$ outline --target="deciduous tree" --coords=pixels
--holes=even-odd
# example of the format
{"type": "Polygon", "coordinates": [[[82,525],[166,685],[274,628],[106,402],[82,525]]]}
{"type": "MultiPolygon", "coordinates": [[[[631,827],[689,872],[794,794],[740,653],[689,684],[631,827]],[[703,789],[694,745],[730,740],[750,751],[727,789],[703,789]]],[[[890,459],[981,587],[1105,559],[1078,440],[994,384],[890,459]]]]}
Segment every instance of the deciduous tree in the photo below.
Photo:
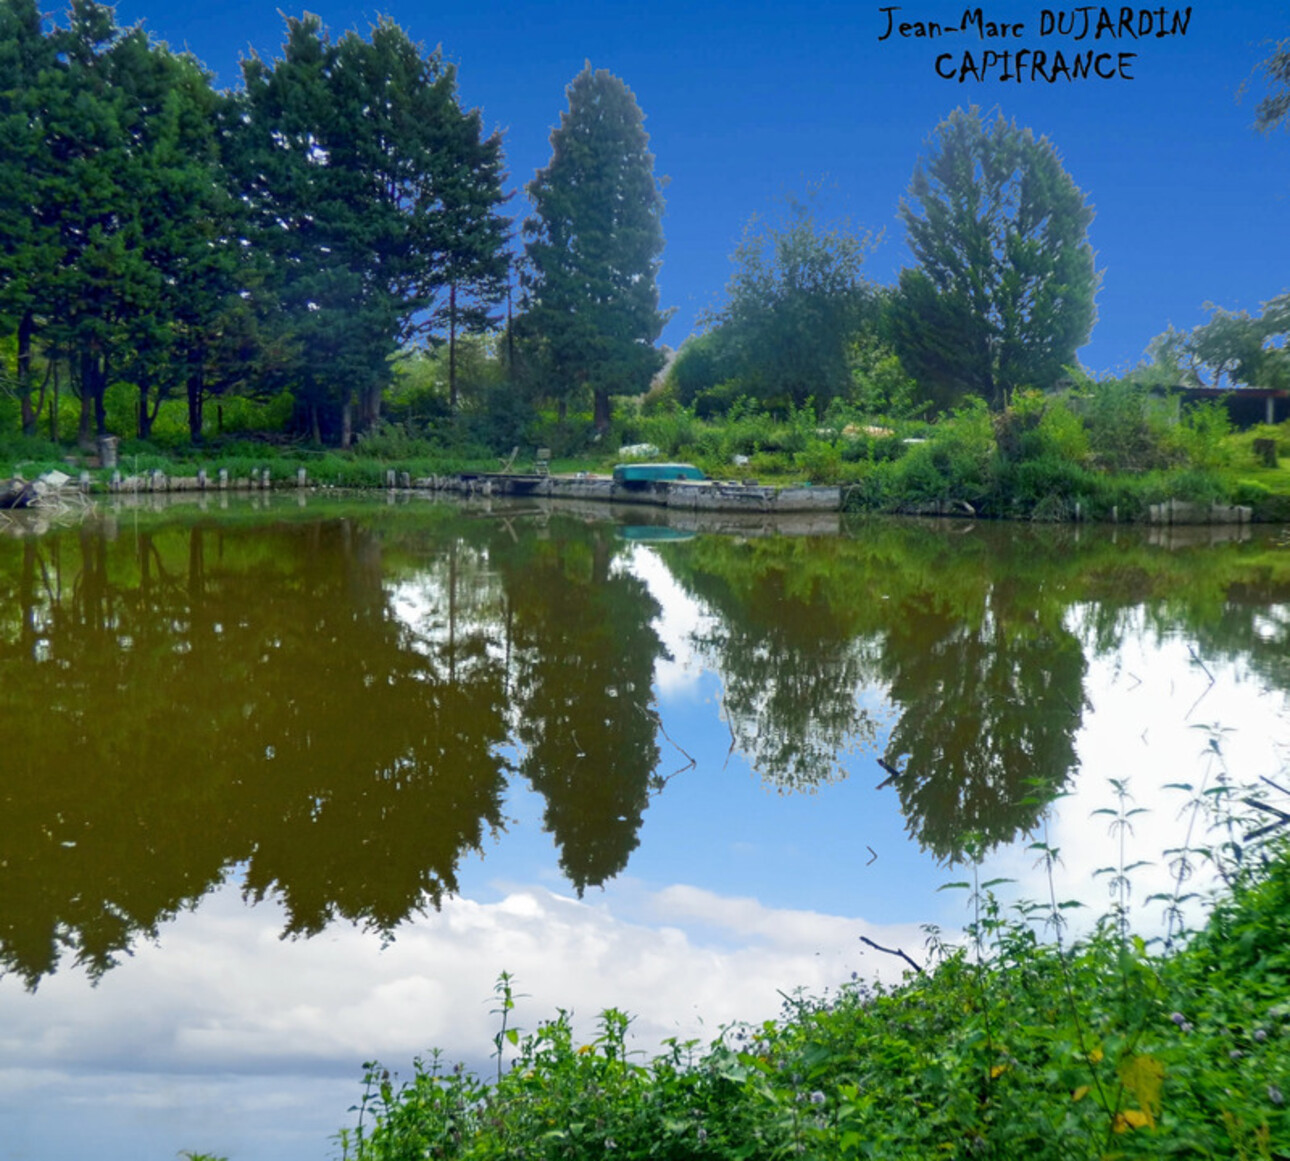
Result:
{"type": "Polygon", "coordinates": [[[1191,360],[1191,375],[1197,383],[1218,388],[1228,386],[1279,388],[1290,384],[1290,352],[1286,345],[1290,332],[1290,294],[1282,294],[1264,303],[1260,314],[1252,316],[1246,311],[1231,312],[1214,306],[1209,321],[1194,329],[1184,342],[1184,350],[1191,360]],[[1211,381],[1206,385],[1201,372],[1208,372],[1211,381]]]}
{"type": "Polygon", "coordinates": [[[873,301],[873,291],[860,271],[871,239],[843,224],[824,225],[818,221],[812,200],[789,197],[782,220],[763,222],[752,218],[734,255],[735,269],[727,286],[725,306],[707,320],[719,328],[737,386],[753,398],[804,405],[810,399],[821,409],[835,396],[846,395],[852,387],[851,348],[873,301]]]}

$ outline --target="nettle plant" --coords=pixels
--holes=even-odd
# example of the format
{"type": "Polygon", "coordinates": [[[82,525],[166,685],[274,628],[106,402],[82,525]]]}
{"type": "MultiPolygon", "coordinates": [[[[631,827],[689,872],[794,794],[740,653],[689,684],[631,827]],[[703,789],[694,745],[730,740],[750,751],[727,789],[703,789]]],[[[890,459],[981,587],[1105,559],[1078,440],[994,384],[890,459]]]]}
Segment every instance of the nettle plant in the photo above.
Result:
{"type": "Polygon", "coordinates": [[[1289,815],[1268,795],[1288,792],[1266,779],[1261,793],[1233,782],[1223,761],[1222,731],[1205,733],[1206,770],[1200,782],[1172,787],[1187,798],[1181,843],[1164,853],[1171,885],[1134,905],[1134,879],[1147,865],[1130,859],[1135,824],[1144,814],[1126,781],[1111,781],[1111,803],[1097,812],[1114,838],[1115,862],[1097,872],[1109,887],[1109,908],[1075,933],[1075,919],[1090,911],[1082,901],[1060,899],[1055,885],[1061,854],[1043,833],[1030,847],[1046,874],[1048,898],[1004,904],[998,896],[1009,880],[985,878],[982,843],[968,844],[972,877],[945,887],[965,892],[971,915],[964,941],[950,942],[935,927],[926,928],[925,966],[898,950],[911,967],[897,986],[853,979],[825,997],[786,996],[781,1019],[726,1027],[710,1046],[670,1040],[653,1060],[635,1059],[626,1046],[630,1017],[614,1009],[603,1012],[595,1039],[575,1045],[568,1012],[523,1036],[513,1024],[513,980],[504,974],[498,982],[497,1074],[490,1084],[432,1057],[400,1088],[379,1065],[369,1065],[357,1128],[340,1134],[343,1155],[364,1161],[411,1158],[901,1158],[1093,1159],[1183,1157],[1290,1158],[1290,862],[1289,815]],[[1133,930],[1143,908],[1164,916],[1163,933],[1148,940],[1133,930]],[[1217,895],[1201,908],[1197,883],[1206,867],[1216,874],[1217,895]]]}

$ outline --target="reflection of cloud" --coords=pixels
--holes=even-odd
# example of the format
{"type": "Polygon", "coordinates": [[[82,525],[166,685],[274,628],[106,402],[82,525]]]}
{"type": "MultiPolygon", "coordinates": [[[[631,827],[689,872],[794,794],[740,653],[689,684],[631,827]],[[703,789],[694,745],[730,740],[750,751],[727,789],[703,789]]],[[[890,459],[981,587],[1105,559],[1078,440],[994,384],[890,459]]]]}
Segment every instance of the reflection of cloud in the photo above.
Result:
{"type": "MultiPolygon", "coordinates": [[[[1256,687],[1244,665],[1206,662],[1214,682],[1193,661],[1186,640],[1151,641],[1129,635],[1113,657],[1091,658],[1087,685],[1094,706],[1077,741],[1081,772],[1052,810],[1047,841],[1061,853],[1051,886],[1058,900],[1078,899],[1086,906],[1074,914],[1083,928],[1111,906],[1111,875],[1098,870],[1120,866],[1120,833],[1112,816],[1095,812],[1118,807],[1112,780],[1123,781],[1132,799],[1125,808],[1141,811],[1129,820],[1123,862],[1147,862],[1130,872],[1132,923],[1145,936],[1164,931],[1164,902],[1144,902],[1152,893],[1171,895],[1177,887],[1165,852],[1186,844],[1201,845],[1214,838],[1190,805],[1196,795],[1169,786],[1188,783],[1198,792],[1214,785],[1224,769],[1237,785],[1251,784],[1284,768],[1280,749],[1286,739],[1285,699],[1278,695],[1253,696],[1256,687]]],[[[1016,877],[1018,897],[1048,901],[1050,887],[1035,851],[1018,847],[987,860],[987,873],[1016,877]]],[[[1214,885],[1213,875],[1197,875],[1183,890],[1204,893],[1214,885]]],[[[1193,921],[1202,913],[1199,899],[1189,909],[1193,921]]]]}
{"type": "MultiPolygon", "coordinates": [[[[659,913],[671,917],[674,922],[701,923],[744,941],[753,941],[754,946],[813,952],[823,949],[836,952],[853,947],[860,935],[902,942],[905,948],[916,947],[924,938],[916,924],[877,926],[855,919],[806,911],[767,908],[753,898],[728,898],[696,887],[676,885],[656,893],[655,904],[659,913]]],[[[899,978],[899,971],[890,971],[891,965],[874,965],[865,975],[879,974],[888,979],[899,978]]]]}
{"type": "MultiPolygon", "coordinates": [[[[514,888],[494,904],[449,899],[440,913],[409,923],[383,951],[369,935],[337,925],[313,940],[281,940],[284,916],[272,903],[246,909],[234,886],[226,886],[164,929],[158,945],[145,944],[94,989],[75,971],[49,977],[32,996],[7,979],[0,986],[0,1073],[15,1078],[4,1099],[16,1109],[34,1101],[44,1123],[56,1107],[84,1106],[78,1117],[103,1120],[102,1161],[148,1154],[168,1157],[180,1149],[219,1150],[244,1160],[295,1155],[268,1149],[248,1125],[345,1123],[358,1090],[362,1061],[378,1058],[405,1073],[412,1057],[440,1046],[446,1057],[485,1071],[497,1022],[491,993],[499,972],[513,972],[520,998],[513,1020],[527,1032],[561,1008],[572,1009],[579,1036],[592,1036],[597,1012],[614,1005],[634,1015],[637,1047],[652,1051],[665,1036],[710,1040],[723,1023],[769,1018],[794,988],[820,993],[854,971],[894,978],[900,965],[887,957],[861,956],[859,933],[917,949],[915,928],[879,929],[843,917],[772,908],[682,885],[655,892],[627,883],[620,908],[614,895],[593,905],[535,887],[514,888]],[[235,1089],[238,1125],[227,1125],[214,1111],[235,1089]],[[193,1140],[190,1127],[206,1123],[215,1129],[209,1139],[193,1140]],[[148,1132],[179,1132],[186,1135],[150,1142],[148,1132]],[[111,1148],[114,1124],[120,1131],[120,1151],[111,1148]],[[350,1085],[337,1103],[338,1081],[350,1085]]],[[[300,1142],[300,1157],[325,1155],[325,1141],[300,1142]]],[[[44,1150],[76,1152],[69,1136],[66,1150],[42,1136],[44,1150]]],[[[0,1135],[15,1114],[0,1107],[0,1135]]]]}
{"type": "Polygon", "coordinates": [[[684,696],[695,690],[703,674],[703,666],[692,645],[699,632],[713,618],[680,587],[656,552],[643,545],[636,545],[621,566],[644,582],[663,610],[653,625],[669,656],[657,660],[654,677],[656,690],[662,699],[684,696]]]}

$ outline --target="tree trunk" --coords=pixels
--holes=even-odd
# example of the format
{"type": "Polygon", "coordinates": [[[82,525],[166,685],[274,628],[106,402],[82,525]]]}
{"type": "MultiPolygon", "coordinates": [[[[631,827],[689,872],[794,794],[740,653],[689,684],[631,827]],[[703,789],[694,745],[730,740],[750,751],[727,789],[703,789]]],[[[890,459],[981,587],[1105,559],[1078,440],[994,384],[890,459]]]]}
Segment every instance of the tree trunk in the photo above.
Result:
{"type": "Polygon", "coordinates": [[[142,440],[150,439],[151,423],[151,417],[148,404],[149,390],[147,377],[141,376],[138,388],[138,437],[142,440]]]}
{"type": "Polygon", "coordinates": [[[106,365],[103,365],[96,377],[94,401],[94,408],[96,435],[100,438],[108,434],[106,426],[106,418],[105,395],[107,376],[106,365]]]}
{"type": "Polygon", "coordinates": [[[457,407],[456,349],[456,288],[455,283],[450,285],[449,302],[449,371],[450,411],[455,414],[457,407]]]}
{"type": "Polygon", "coordinates": [[[53,376],[52,392],[50,412],[50,438],[52,442],[57,442],[59,438],[59,422],[60,382],[57,359],[52,362],[51,368],[53,376]]]}
{"type": "Polygon", "coordinates": [[[373,385],[364,390],[361,401],[360,413],[361,431],[373,431],[380,421],[381,389],[379,385],[373,385]]]}
{"type": "Polygon", "coordinates": [[[508,275],[507,294],[507,330],[506,334],[507,348],[507,366],[508,376],[513,382],[515,357],[514,346],[514,325],[512,311],[512,289],[510,279],[508,275]]]}
{"type": "Polygon", "coordinates": [[[21,419],[23,436],[34,436],[40,408],[33,406],[31,394],[31,344],[34,331],[34,315],[30,309],[24,312],[19,324],[17,335],[17,386],[21,407],[21,419]]]}
{"type": "Polygon", "coordinates": [[[611,419],[611,405],[609,393],[598,389],[593,392],[594,396],[594,424],[596,432],[602,434],[608,431],[611,419]]]}
{"type": "Polygon", "coordinates": [[[81,448],[88,451],[94,449],[95,445],[91,430],[92,424],[93,382],[92,356],[87,352],[82,352],[79,359],[79,377],[80,411],[78,434],[78,443],[81,448]]]}
{"type": "Polygon", "coordinates": [[[352,394],[346,397],[341,410],[341,423],[340,446],[343,451],[350,448],[352,440],[352,394]]]}
{"type": "Polygon", "coordinates": [[[203,361],[203,353],[200,345],[195,345],[188,351],[188,376],[186,381],[188,413],[188,424],[190,432],[190,443],[199,444],[202,440],[204,392],[203,361]]]}

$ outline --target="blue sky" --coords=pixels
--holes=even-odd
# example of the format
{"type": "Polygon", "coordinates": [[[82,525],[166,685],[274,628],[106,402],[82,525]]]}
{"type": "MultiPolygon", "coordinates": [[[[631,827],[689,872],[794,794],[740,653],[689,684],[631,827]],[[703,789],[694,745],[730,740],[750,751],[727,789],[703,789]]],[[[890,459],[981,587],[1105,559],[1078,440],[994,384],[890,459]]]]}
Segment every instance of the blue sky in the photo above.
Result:
{"type": "MultiPolygon", "coordinates": [[[[463,103],[481,108],[487,126],[503,129],[511,184],[518,191],[549,158],[549,134],[565,104],[564,88],[588,60],[623,77],[646,115],[659,174],[668,176],[662,300],[677,311],[663,339],[678,346],[703,310],[717,305],[730,271],[729,257],[750,214],[773,212],[776,199],[822,182],[827,213],[884,236],[868,263],[871,278],[887,284],[910,260],[896,211],[916,161],[936,124],[960,104],[994,107],[1052,141],[1097,212],[1090,235],[1104,274],[1097,325],[1081,359],[1094,372],[1123,370],[1137,362],[1149,340],[1169,325],[1187,329],[1205,320],[1204,303],[1249,310],[1290,287],[1290,132],[1261,137],[1251,129],[1254,99],[1236,94],[1276,39],[1290,36],[1290,13],[1284,3],[1193,4],[1186,36],[1080,41],[1040,35],[1042,5],[1007,3],[983,7],[984,20],[1025,25],[1013,48],[1136,53],[1129,80],[1034,83],[941,80],[934,69],[938,54],[1004,48],[971,34],[938,40],[880,37],[888,22],[881,3],[832,2],[683,4],[662,0],[649,5],[501,0],[437,6],[393,0],[380,7],[322,1],[313,4],[334,36],[354,27],[364,32],[381,12],[457,64],[463,103]]],[[[284,37],[277,4],[241,1],[215,5],[123,0],[116,11],[122,25],[142,20],[154,35],[199,56],[223,86],[240,83],[238,60],[251,49],[272,58],[284,37]]],[[[896,21],[960,23],[965,5],[929,0],[901,5],[896,21]]]]}

